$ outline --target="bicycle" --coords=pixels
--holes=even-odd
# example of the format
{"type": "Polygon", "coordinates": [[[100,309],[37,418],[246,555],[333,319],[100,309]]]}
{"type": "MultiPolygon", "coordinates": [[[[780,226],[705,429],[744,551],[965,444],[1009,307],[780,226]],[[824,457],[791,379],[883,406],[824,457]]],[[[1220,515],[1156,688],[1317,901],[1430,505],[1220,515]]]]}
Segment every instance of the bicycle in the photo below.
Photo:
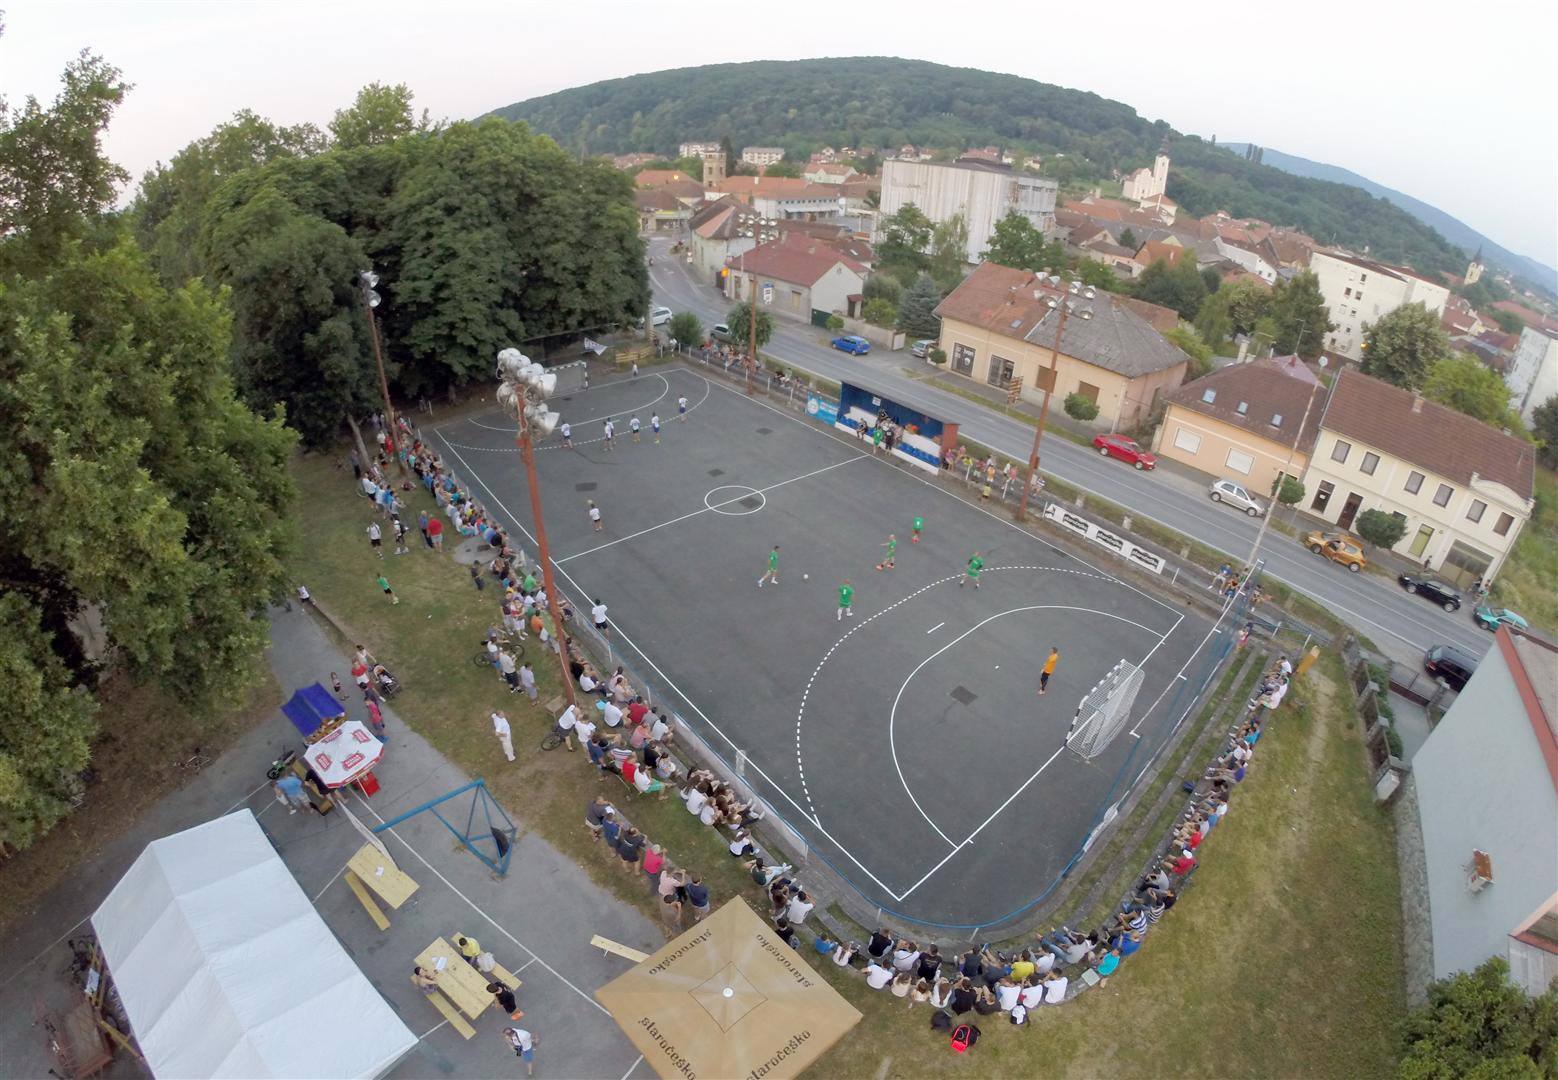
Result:
{"type": "Polygon", "coordinates": [[[542,739],[540,743],[540,748],[544,751],[551,751],[564,743],[565,739],[565,735],[562,730],[554,726],[542,739]]]}
{"type": "Polygon", "coordinates": [[[197,773],[211,764],[211,758],[207,755],[197,746],[190,751],[190,756],[186,759],[176,761],[177,766],[183,771],[197,773]]]}
{"type": "MultiPolygon", "coordinates": [[[[523,659],[525,655],[525,647],[523,643],[517,640],[502,638],[496,639],[500,651],[507,651],[517,662],[523,659]]],[[[472,658],[473,665],[477,667],[491,667],[495,665],[495,656],[487,651],[485,642],[472,658]]]]}

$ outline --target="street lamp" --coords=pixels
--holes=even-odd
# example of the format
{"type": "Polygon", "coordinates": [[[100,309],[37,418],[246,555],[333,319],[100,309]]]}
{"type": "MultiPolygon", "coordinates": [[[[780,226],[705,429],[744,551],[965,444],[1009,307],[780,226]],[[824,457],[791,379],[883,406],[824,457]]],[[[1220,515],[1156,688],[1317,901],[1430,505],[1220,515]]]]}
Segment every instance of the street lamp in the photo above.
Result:
{"type": "Polygon", "coordinates": [[[388,388],[374,312],[383,300],[375,288],[381,279],[372,269],[360,272],[358,280],[377,366],[391,443],[395,448],[393,455],[403,477],[407,472],[404,460],[399,451],[400,432],[398,428],[388,388]]]}
{"type": "Polygon", "coordinates": [[[559,423],[559,415],[544,404],[556,389],[556,376],[514,348],[506,348],[497,353],[497,372],[500,382],[496,396],[500,405],[517,423],[516,441],[522,454],[529,491],[539,558],[552,621],[562,682],[569,705],[576,705],[573,680],[568,667],[562,632],[563,625],[543,518],[535,464],[533,436],[548,437],[559,423]]]}

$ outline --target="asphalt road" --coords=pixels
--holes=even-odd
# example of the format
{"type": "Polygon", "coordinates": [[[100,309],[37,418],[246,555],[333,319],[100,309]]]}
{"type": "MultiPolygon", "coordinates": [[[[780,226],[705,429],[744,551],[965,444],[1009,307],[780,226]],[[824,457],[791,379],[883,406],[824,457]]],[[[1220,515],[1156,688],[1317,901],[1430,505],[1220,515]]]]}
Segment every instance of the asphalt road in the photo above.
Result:
{"type": "MultiPolygon", "coordinates": [[[[1468,606],[1449,614],[1373,575],[1354,575],[1311,554],[1285,534],[1268,532],[1262,548],[1267,573],[1324,605],[1405,665],[1418,666],[1424,650],[1438,644],[1453,643],[1481,657],[1491,644],[1491,635],[1474,627],[1468,606]]],[[[1141,473],[1059,437],[1045,441],[1041,465],[1046,472],[1198,541],[1243,557],[1255,542],[1259,521],[1213,504],[1195,481],[1165,472],[1141,473]]],[[[901,352],[855,357],[829,348],[825,331],[780,317],[766,351],[790,365],[834,381],[860,381],[916,408],[959,422],[967,436],[1018,460],[1025,459],[1032,445],[1032,427],[907,376],[901,371],[907,355],[901,352]]],[[[677,311],[693,311],[708,325],[723,321],[730,305],[713,286],[699,282],[685,264],[669,254],[670,238],[654,238],[649,245],[655,263],[649,268],[655,302],[677,311]]]]}

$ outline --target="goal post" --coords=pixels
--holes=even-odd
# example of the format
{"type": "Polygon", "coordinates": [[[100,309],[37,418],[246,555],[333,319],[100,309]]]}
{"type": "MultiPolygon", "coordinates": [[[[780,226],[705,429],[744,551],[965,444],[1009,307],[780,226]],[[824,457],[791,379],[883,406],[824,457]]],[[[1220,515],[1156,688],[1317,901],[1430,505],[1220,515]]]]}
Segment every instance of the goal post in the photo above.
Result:
{"type": "Polygon", "coordinates": [[[1143,669],[1122,659],[1082,698],[1066,736],[1065,745],[1084,760],[1092,760],[1103,753],[1129,721],[1133,704],[1143,682],[1143,669]]]}

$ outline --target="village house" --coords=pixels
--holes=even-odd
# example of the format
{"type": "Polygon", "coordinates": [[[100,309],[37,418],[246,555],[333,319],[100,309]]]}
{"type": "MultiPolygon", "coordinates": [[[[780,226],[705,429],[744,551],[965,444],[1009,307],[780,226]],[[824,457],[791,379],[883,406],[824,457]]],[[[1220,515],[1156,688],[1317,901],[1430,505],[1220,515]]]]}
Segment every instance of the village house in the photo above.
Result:
{"type": "Polygon", "coordinates": [[[765,242],[728,261],[724,292],[731,301],[751,301],[755,291],[758,304],[779,316],[802,322],[812,322],[814,312],[857,318],[863,301],[864,282],[870,271],[823,241],[815,241],[798,234],[765,242]]]}
{"type": "Polygon", "coordinates": [[[840,185],[815,184],[803,178],[736,176],[726,178],[713,186],[712,193],[731,196],[749,204],[763,217],[775,219],[799,218],[805,220],[820,220],[838,217],[841,213],[844,197],[840,185]]]}

